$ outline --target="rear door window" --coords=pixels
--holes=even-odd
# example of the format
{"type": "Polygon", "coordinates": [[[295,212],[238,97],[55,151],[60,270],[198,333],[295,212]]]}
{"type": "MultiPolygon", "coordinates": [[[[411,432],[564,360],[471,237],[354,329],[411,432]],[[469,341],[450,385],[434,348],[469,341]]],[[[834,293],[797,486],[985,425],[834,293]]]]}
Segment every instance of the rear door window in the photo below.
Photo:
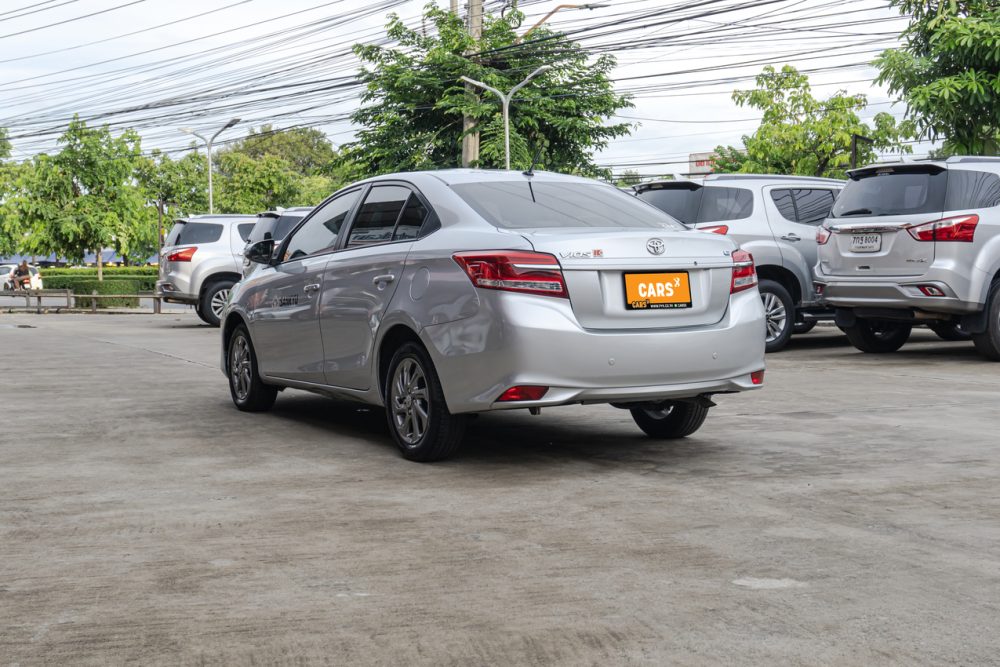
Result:
{"type": "Polygon", "coordinates": [[[196,222],[177,221],[169,233],[165,241],[166,246],[205,244],[216,242],[221,238],[223,231],[223,226],[219,224],[196,222]]]}
{"type": "Polygon", "coordinates": [[[981,208],[990,208],[1000,205],[1000,177],[993,173],[968,170],[951,169],[948,173],[948,181],[946,201],[944,210],[950,211],[981,208]]]}
{"type": "Polygon", "coordinates": [[[393,235],[393,240],[399,240],[416,239],[419,235],[428,212],[426,208],[415,194],[411,193],[404,209],[400,217],[393,235]]]}
{"type": "Polygon", "coordinates": [[[796,213],[796,221],[803,224],[817,225],[827,218],[833,206],[835,197],[832,191],[827,189],[795,189],[791,191],[794,198],[796,213]]]}
{"type": "Polygon", "coordinates": [[[351,228],[347,244],[348,248],[387,242],[392,240],[396,223],[410,195],[410,189],[400,186],[376,186],[372,188],[361,207],[351,228]]]}
{"type": "Polygon", "coordinates": [[[792,192],[790,189],[771,190],[771,198],[782,217],[791,222],[797,222],[797,218],[795,208],[792,192]]]}
{"type": "Polygon", "coordinates": [[[947,171],[937,167],[899,169],[892,167],[873,167],[853,174],[833,206],[832,216],[837,218],[875,216],[888,216],[931,213],[944,211],[946,186],[948,178],[947,171]]]}

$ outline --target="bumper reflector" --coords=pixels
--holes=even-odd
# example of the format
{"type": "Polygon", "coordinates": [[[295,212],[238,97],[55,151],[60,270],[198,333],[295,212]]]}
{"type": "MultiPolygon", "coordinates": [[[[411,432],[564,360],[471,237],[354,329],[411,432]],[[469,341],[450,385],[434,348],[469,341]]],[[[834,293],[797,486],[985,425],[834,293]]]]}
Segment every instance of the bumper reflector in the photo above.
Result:
{"type": "Polygon", "coordinates": [[[764,381],[765,370],[759,370],[751,373],[750,375],[752,384],[755,385],[762,385],[764,381]]]}
{"type": "Polygon", "coordinates": [[[526,385],[512,387],[505,391],[497,400],[501,402],[540,400],[547,392],[549,387],[545,386],[536,386],[526,385]]]}

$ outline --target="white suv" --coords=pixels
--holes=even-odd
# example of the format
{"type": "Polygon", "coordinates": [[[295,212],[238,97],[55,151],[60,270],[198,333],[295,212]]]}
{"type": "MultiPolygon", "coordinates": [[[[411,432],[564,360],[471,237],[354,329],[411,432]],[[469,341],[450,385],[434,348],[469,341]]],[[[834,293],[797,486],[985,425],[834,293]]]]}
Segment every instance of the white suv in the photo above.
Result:
{"type": "Polygon", "coordinates": [[[242,279],[244,246],[257,220],[257,215],[199,215],[177,220],[167,236],[159,258],[159,276],[155,292],[166,301],[193,305],[201,319],[212,326],[219,326],[221,314],[233,285],[242,279]]]}

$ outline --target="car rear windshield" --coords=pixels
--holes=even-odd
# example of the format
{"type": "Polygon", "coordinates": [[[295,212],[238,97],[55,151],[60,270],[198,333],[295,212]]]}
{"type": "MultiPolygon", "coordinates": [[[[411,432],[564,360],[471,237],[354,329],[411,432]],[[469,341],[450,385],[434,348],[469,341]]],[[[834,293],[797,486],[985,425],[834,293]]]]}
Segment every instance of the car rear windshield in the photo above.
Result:
{"type": "Polygon", "coordinates": [[[222,237],[223,226],[219,224],[177,221],[169,233],[165,241],[165,246],[192,245],[216,242],[222,237]]]}
{"type": "Polygon", "coordinates": [[[690,187],[669,185],[661,188],[648,188],[639,193],[639,197],[681,221],[689,224],[740,220],[750,217],[753,211],[753,193],[745,188],[723,187],[705,187],[694,185],[690,187]]]}
{"type": "Polygon", "coordinates": [[[303,219],[304,215],[281,215],[275,218],[272,214],[267,221],[262,217],[254,227],[249,236],[248,243],[254,243],[258,241],[263,240],[266,233],[276,242],[283,240],[298,223],[303,219]]]}
{"type": "Polygon", "coordinates": [[[532,182],[522,181],[499,181],[458,184],[452,186],[453,190],[482,217],[496,227],[510,229],[539,228],[605,228],[609,227],[634,228],[684,229],[683,225],[664,213],[611,186],[583,183],[532,182]]]}
{"type": "Polygon", "coordinates": [[[902,170],[890,167],[878,167],[853,174],[834,204],[831,216],[837,218],[920,214],[944,211],[946,187],[948,178],[947,171],[936,168],[902,170]]]}

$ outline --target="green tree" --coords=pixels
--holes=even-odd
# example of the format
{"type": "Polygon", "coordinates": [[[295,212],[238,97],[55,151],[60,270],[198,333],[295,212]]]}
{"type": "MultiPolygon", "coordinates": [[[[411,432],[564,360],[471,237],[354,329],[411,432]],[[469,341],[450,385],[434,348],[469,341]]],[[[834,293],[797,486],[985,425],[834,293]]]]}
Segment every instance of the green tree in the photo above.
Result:
{"type": "Polygon", "coordinates": [[[636,170],[625,169],[622,173],[615,181],[615,185],[619,187],[628,187],[640,183],[642,179],[641,174],[636,170]]]}
{"type": "Polygon", "coordinates": [[[891,94],[899,95],[906,104],[908,117],[915,122],[921,137],[933,140],[944,138],[948,152],[981,155],[994,155],[1000,153],[1000,4],[995,0],[889,0],[891,4],[910,17],[910,24],[903,34],[903,47],[884,51],[874,62],[880,72],[876,82],[887,86],[891,94]]]}
{"type": "Polygon", "coordinates": [[[253,213],[276,208],[296,205],[300,189],[300,177],[295,174],[288,162],[271,154],[255,159],[238,151],[219,155],[217,162],[221,178],[217,179],[216,204],[219,211],[225,213],[253,213]]]}
{"type": "Polygon", "coordinates": [[[872,139],[874,143],[858,142],[858,158],[860,163],[874,161],[879,150],[911,152],[912,148],[903,141],[915,133],[912,121],[897,122],[891,114],[883,112],[876,115],[871,125],[861,121],[857,114],[867,108],[867,97],[862,94],[850,95],[841,90],[822,101],[812,95],[808,77],[787,64],[779,72],[768,65],[756,79],[756,89],[734,91],[733,100],[738,104],[763,111],[761,123],[755,132],[742,138],[744,148],[719,146],[716,150],[720,157],[715,162],[724,170],[737,170],[744,173],[769,173],[843,177],[850,162],[851,137],[855,134],[872,139]]]}
{"type": "Polygon", "coordinates": [[[208,208],[207,185],[207,162],[204,156],[194,151],[184,155],[180,160],[175,160],[155,149],[150,157],[142,158],[137,171],[137,178],[150,200],[159,200],[187,214],[207,212],[208,208]]]}
{"type": "Polygon", "coordinates": [[[219,157],[228,153],[241,153],[253,159],[259,159],[269,155],[286,161],[294,172],[303,176],[327,175],[331,173],[337,154],[332,144],[322,131],[314,128],[294,128],[276,131],[270,124],[265,124],[258,130],[251,129],[247,137],[219,151],[219,157]]]}
{"type": "Polygon", "coordinates": [[[356,142],[347,146],[346,159],[354,161],[362,174],[460,166],[464,113],[474,117],[481,140],[479,167],[499,167],[504,163],[504,140],[499,101],[491,93],[469,95],[459,77],[465,75],[506,91],[544,63],[554,67],[521,90],[511,106],[511,163],[527,169],[537,148],[543,148],[539,163],[547,168],[610,177],[610,171],[597,168],[592,153],[606,146],[610,139],[630,133],[629,124],[608,122],[620,109],[632,106],[627,97],[615,93],[609,75],[616,62],[609,54],[593,58],[579,45],[558,34],[540,28],[523,44],[515,44],[523,14],[512,10],[504,16],[485,15],[481,41],[472,41],[460,18],[431,4],[424,9],[426,32],[410,29],[393,13],[387,27],[388,38],[398,46],[356,45],[354,49],[364,64],[360,75],[366,86],[361,108],[351,116],[360,128],[356,142]]]}
{"type": "Polygon", "coordinates": [[[8,131],[6,128],[0,127],[0,159],[9,157],[11,150],[11,144],[10,144],[8,131]]]}

